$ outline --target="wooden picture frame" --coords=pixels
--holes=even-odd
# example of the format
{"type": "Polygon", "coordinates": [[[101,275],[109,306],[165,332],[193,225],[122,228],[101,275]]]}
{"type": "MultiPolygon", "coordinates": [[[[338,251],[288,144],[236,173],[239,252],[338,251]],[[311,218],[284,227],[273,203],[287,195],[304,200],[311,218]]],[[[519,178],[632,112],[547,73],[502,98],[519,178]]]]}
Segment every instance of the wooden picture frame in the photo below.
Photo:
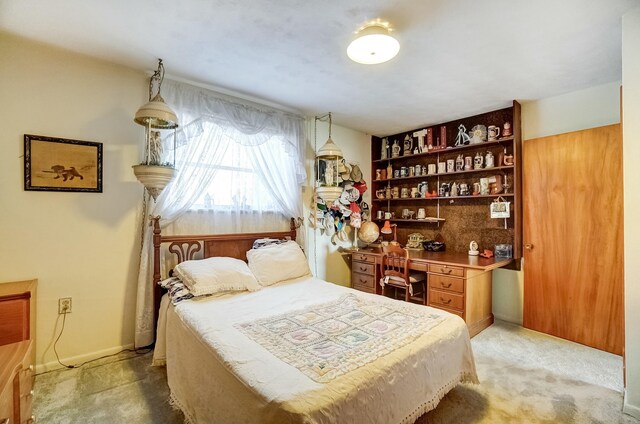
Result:
{"type": "Polygon", "coordinates": [[[103,143],[24,134],[24,189],[30,191],[94,192],[101,193],[103,180],[102,175],[103,143]]]}

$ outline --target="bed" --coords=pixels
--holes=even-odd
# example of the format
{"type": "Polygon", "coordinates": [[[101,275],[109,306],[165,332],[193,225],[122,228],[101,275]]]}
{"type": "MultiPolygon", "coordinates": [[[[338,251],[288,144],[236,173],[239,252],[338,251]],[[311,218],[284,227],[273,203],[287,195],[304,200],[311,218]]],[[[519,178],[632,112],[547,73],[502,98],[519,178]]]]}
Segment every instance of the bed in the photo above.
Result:
{"type": "MultiPolygon", "coordinates": [[[[467,328],[461,318],[443,311],[357,291],[306,275],[275,283],[256,291],[246,291],[198,297],[173,305],[165,295],[159,303],[156,348],[154,354],[154,365],[166,365],[172,403],[183,411],[188,423],[411,423],[435,407],[446,393],[461,382],[478,382],[467,328]]],[[[195,252],[204,249],[203,257],[229,256],[244,260],[254,240],[261,238],[295,238],[295,228],[289,232],[242,234],[218,236],[161,236],[157,219],[154,223],[154,266],[155,282],[160,281],[160,245],[168,243],[170,252],[178,254],[178,263],[192,258],[195,252]]]]}

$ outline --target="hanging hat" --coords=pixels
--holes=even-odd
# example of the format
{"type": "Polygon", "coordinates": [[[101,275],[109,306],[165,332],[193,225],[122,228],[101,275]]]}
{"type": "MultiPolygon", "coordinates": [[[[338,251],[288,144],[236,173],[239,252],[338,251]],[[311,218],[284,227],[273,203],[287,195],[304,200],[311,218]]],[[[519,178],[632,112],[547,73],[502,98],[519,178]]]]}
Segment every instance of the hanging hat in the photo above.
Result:
{"type": "Polygon", "coordinates": [[[355,182],[360,182],[362,179],[362,173],[358,165],[354,164],[352,167],[350,174],[351,178],[349,178],[355,182]]]}
{"type": "Polygon", "coordinates": [[[353,202],[357,201],[360,197],[360,192],[357,188],[353,187],[347,189],[348,197],[347,197],[351,204],[352,201],[353,202]]]}
{"type": "Polygon", "coordinates": [[[351,171],[346,162],[343,158],[339,163],[338,168],[338,172],[343,180],[349,180],[351,171]]]}
{"type": "Polygon", "coordinates": [[[366,182],[364,181],[361,181],[354,183],[354,187],[361,193],[359,194],[363,194],[366,192],[367,188],[366,182]]]}

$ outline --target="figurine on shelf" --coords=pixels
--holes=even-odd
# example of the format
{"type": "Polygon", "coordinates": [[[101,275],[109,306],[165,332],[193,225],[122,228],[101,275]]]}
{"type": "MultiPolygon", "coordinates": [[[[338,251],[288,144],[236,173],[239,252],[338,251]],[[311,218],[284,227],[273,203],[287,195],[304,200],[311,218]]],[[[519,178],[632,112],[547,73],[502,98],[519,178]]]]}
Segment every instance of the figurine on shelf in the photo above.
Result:
{"type": "Polygon", "coordinates": [[[376,180],[380,180],[381,178],[381,169],[376,169],[376,180]]]}
{"type": "Polygon", "coordinates": [[[512,130],[511,123],[507,121],[503,125],[502,134],[502,138],[511,137],[513,134],[512,130]]]}
{"type": "Polygon", "coordinates": [[[461,183],[460,186],[459,191],[459,195],[462,196],[468,196],[470,195],[469,191],[469,187],[467,183],[461,183]]]}
{"type": "Polygon", "coordinates": [[[391,164],[392,163],[389,163],[386,169],[386,175],[387,179],[389,179],[393,178],[393,168],[391,164]]]}
{"type": "Polygon", "coordinates": [[[464,125],[460,125],[458,128],[458,133],[455,142],[454,146],[456,146],[456,147],[465,145],[470,144],[470,138],[464,125]]]}
{"type": "Polygon", "coordinates": [[[492,125],[488,127],[488,141],[493,141],[497,140],[500,136],[500,127],[493,125],[492,125]]]}
{"type": "Polygon", "coordinates": [[[381,159],[388,159],[388,153],[389,145],[387,137],[382,139],[381,155],[381,159]]]}
{"type": "Polygon", "coordinates": [[[393,144],[391,148],[392,154],[392,158],[396,158],[400,157],[401,148],[397,140],[394,140],[393,144]]]}
{"type": "Polygon", "coordinates": [[[450,192],[451,196],[458,196],[459,192],[458,184],[455,182],[454,181],[451,185],[451,187],[450,192]]]}
{"type": "Polygon", "coordinates": [[[403,156],[408,156],[412,154],[413,146],[413,139],[407,134],[405,137],[404,141],[404,145],[403,156]]]}
{"type": "Polygon", "coordinates": [[[480,195],[481,189],[480,183],[478,182],[477,182],[473,184],[473,190],[472,194],[473,196],[477,196],[480,195]]]}

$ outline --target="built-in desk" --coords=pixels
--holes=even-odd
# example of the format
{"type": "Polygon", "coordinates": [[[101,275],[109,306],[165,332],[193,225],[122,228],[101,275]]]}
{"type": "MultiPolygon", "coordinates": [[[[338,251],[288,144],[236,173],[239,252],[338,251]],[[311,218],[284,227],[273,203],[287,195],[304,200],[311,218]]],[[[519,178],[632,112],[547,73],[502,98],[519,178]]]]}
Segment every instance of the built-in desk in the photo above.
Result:
{"type": "MultiPolygon", "coordinates": [[[[509,264],[513,259],[484,258],[460,253],[440,252],[429,252],[422,250],[409,250],[410,259],[409,266],[411,270],[425,272],[427,276],[427,305],[456,314],[463,318],[467,324],[471,337],[492,324],[494,319],[492,312],[492,270],[509,264]]],[[[351,286],[355,289],[371,293],[382,294],[379,283],[382,252],[381,248],[366,248],[349,252],[351,256],[351,286]]]]}

